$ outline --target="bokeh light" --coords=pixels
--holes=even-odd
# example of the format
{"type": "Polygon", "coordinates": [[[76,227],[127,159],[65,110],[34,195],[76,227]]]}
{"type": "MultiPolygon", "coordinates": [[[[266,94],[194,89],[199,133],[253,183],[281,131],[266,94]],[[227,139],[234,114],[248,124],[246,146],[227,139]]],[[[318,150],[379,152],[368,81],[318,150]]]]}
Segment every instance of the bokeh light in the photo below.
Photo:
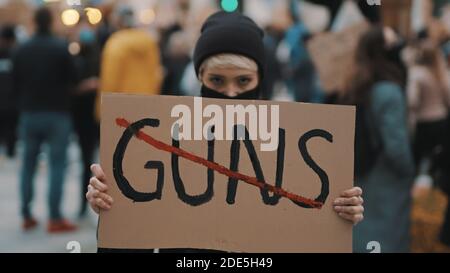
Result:
{"type": "Polygon", "coordinates": [[[147,25],[151,24],[155,21],[156,15],[154,10],[152,9],[145,9],[141,11],[140,11],[139,15],[139,19],[142,24],[147,25]]]}
{"type": "Polygon", "coordinates": [[[73,9],[67,9],[62,12],[61,17],[62,23],[67,26],[72,26],[78,23],[80,18],[80,15],[77,10],[73,9]]]}
{"type": "Polygon", "coordinates": [[[237,10],[239,6],[239,4],[238,0],[222,0],[221,3],[221,5],[222,9],[228,12],[233,12],[237,10]]]}
{"type": "Polygon", "coordinates": [[[89,23],[91,23],[93,25],[98,24],[102,19],[102,14],[100,10],[96,8],[85,8],[86,13],[89,23]]]}
{"type": "Polygon", "coordinates": [[[71,44],[70,42],[68,49],[70,54],[75,56],[79,54],[81,49],[80,44],[76,42],[72,42],[71,44]]]}

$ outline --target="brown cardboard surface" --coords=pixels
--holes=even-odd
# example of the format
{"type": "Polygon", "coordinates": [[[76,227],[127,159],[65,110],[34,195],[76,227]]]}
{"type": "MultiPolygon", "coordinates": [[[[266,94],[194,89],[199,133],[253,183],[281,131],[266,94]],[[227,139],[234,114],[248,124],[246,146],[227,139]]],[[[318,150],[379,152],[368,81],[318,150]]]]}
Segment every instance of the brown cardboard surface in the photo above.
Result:
{"type": "MultiPolygon", "coordinates": [[[[280,105],[280,127],[284,129],[286,135],[283,180],[282,189],[314,200],[321,191],[321,182],[316,172],[306,164],[299,150],[299,138],[309,131],[318,129],[328,131],[333,136],[332,143],[320,137],[312,138],[307,142],[307,149],[312,159],[327,174],[329,181],[329,195],[321,209],[300,207],[287,198],[282,197],[277,205],[267,205],[263,203],[259,188],[241,181],[238,184],[235,203],[231,205],[226,202],[227,196],[228,177],[214,171],[213,196],[209,202],[198,206],[188,205],[178,198],[173,179],[171,154],[151,146],[136,137],[129,141],[122,162],[123,174],[136,191],[151,192],[156,190],[157,171],[144,168],[148,161],[161,161],[164,166],[164,179],[161,199],[148,202],[135,202],[125,196],[116,183],[113,172],[113,156],[125,129],[117,125],[116,118],[123,118],[132,123],[146,118],[159,119],[160,123],[158,128],[144,127],[141,132],[172,146],[171,125],[178,119],[171,117],[172,106],[181,104],[193,107],[194,97],[141,96],[133,95],[106,94],[102,98],[101,147],[101,164],[108,180],[109,194],[115,199],[112,210],[101,213],[98,234],[98,247],[105,248],[148,249],[155,248],[189,248],[212,249],[236,252],[352,252],[352,225],[339,217],[333,210],[332,201],[343,191],[353,186],[353,156],[355,111],[353,107],[316,105],[284,102],[203,100],[203,105],[216,104],[221,106],[233,104],[280,105]]],[[[207,187],[207,167],[179,157],[179,173],[187,193],[191,195],[202,195],[207,187]]],[[[260,150],[259,141],[253,141],[266,182],[271,185],[275,184],[277,151],[265,152],[260,150]]],[[[228,168],[230,167],[230,141],[215,141],[214,162],[228,168]]],[[[207,158],[209,144],[205,141],[180,141],[180,148],[203,158],[207,158]]],[[[238,172],[250,176],[256,176],[245,146],[241,142],[238,172]]]]}
{"type": "Polygon", "coordinates": [[[362,22],[349,27],[340,32],[335,33],[331,32],[320,34],[316,36],[309,42],[307,46],[312,57],[314,63],[318,72],[322,87],[326,92],[330,93],[343,90],[346,82],[354,64],[354,58],[356,51],[357,45],[362,34],[369,28],[369,24],[366,22],[362,22]]]}

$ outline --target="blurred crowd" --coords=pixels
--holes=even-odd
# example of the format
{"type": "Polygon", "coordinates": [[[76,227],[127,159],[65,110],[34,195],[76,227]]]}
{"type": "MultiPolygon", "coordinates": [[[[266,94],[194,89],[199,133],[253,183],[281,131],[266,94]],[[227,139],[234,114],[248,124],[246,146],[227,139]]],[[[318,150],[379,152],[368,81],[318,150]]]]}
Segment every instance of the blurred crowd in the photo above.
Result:
{"type": "MultiPolygon", "coordinates": [[[[383,9],[379,6],[370,5],[365,1],[287,0],[283,1],[271,1],[271,14],[264,24],[267,68],[262,97],[263,100],[280,99],[312,103],[348,104],[357,106],[355,169],[356,184],[364,189],[365,207],[365,220],[355,228],[355,237],[366,243],[376,234],[387,252],[410,252],[410,239],[412,198],[424,188],[435,188],[450,195],[450,84],[449,79],[450,45],[450,1],[426,1],[428,9],[419,27],[407,32],[395,25],[382,27],[383,9]],[[343,90],[324,90],[315,62],[308,48],[308,42],[325,32],[342,30],[353,21],[346,18],[345,12],[356,13],[371,25],[360,39],[354,54],[354,67],[344,68],[350,74],[343,90]],[[302,5],[318,5],[325,9],[330,19],[318,27],[304,20],[302,5]]],[[[67,146],[74,135],[80,148],[83,173],[80,183],[80,216],[85,215],[87,209],[85,195],[99,142],[99,100],[101,92],[117,92],[154,95],[200,96],[200,84],[195,76],[192,54],[194,44],[199,35],[201,25],[208,15],[220,8],[219,1],[211,1],[200,9],[188,1],[178,0],[171,11],[175,19],[155,27],[142,26],[139,22],[143,15],[130,5],[114,4],[103,8],[103,20],[94,26],[83,13],[71,30],[62,34],[54,31],[55,12],[44,5],[34,11],[34,29],[27,37],[19,36],[20,25],[2,24],[0,36],[0,142],[8,157],[16,157],[16,143],[20,140],[24,149],[21,154],[22,166],[19,173],[21,206],[24,230],[29,230],[37,224],[32,215],[33,183],[38,157],[43,143],[47,143],[49,159],[49,232],[73,231],[77,226],[65,218],[60,209],[63,198],[64,177],[67,161],[67,146]]],[[[439,234],[441,243],[450,246],[450,210],[448,207],[439,234]]],[[[356,252],[366,252],[366,246],[355,241],[354,248],[356,252]]],[[[240,9],[250,15],[258,11],[240,9]]],[[[155,16],[149,11],[148,17],[155,16]]]]}

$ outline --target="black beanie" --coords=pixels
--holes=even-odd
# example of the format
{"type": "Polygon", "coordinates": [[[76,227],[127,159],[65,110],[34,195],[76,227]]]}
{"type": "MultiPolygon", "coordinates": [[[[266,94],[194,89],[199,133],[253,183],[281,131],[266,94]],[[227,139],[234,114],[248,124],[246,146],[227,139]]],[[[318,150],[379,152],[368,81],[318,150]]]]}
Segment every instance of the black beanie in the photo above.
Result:
{"type": "Polygon", "coordinates": [[[210,57],[219,54],[235,54],[247,57],[255,61],[258,66],[259,74],[262,79],[265,68],[265,51],[263,41],[264,33],[256,24],[252,19],[237,12],[228,13],[228,12],[221,11],[212,15],[207,19],[202,28],[200,37],[196,45],[193,58],[196,72],[199,76],[200,67],[205,60],[210,57]]]}

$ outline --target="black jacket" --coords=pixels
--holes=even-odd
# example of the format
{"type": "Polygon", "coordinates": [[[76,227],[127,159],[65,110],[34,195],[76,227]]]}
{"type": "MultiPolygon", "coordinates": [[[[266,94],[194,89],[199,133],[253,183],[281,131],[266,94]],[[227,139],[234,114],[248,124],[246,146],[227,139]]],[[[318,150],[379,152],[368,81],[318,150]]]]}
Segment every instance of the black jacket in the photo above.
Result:
{"type": "Polygon", "coordinates": [[[76,72],[73,59],[69,52],[67,43],[49,34],[37,34],[32,38],[17,49],[13,57],[13,83],[14,93],[19,104],[19,110],[27,112],[40,112],[44,111],[57,112],[68,112],[70,104],[70,91],[76,80],[76,72]]]}
{"type": "Polygon", "coordinates": [[[14,103],[10,100],[12,100],[13,89],[12,84],[12,63],[10,49],[0,48],[0,111],[15,110],[14,103]]]}

